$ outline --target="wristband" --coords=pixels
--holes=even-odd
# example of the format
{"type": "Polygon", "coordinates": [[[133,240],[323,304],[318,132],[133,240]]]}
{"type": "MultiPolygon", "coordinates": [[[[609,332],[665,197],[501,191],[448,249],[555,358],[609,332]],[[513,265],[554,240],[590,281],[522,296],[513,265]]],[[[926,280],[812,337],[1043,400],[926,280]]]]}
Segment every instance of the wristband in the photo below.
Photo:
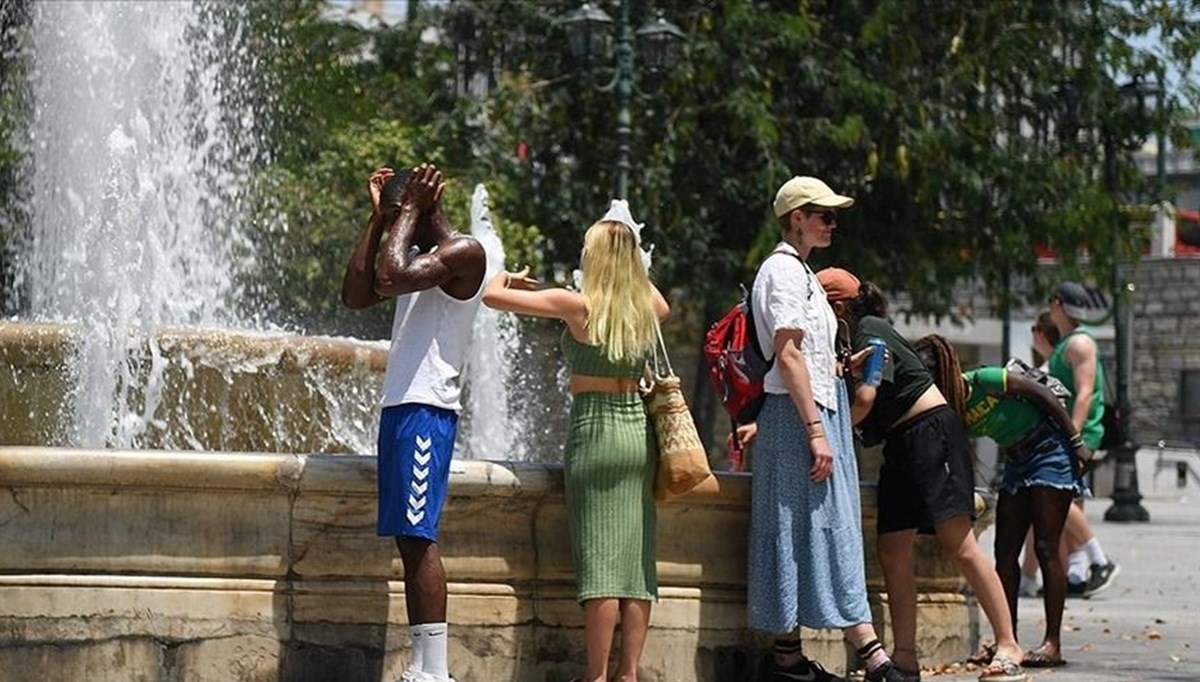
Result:
{"type": "Polygon", "coordinates": [[[805,423],[805,426],[821,425],[822,421],[820,419],[811,421],[805,423]]]}
{"type": "Polygon", "coordinates": [[[826,438],[824,433],[809,434],[809,441],[826,438]]]}
{"type": "Polygon", "coordinates": [[[1084,445],[1081,434],[1075,434],[1069,441],[1070,445],[1076,448],[1080,447],[1084,445]]]}

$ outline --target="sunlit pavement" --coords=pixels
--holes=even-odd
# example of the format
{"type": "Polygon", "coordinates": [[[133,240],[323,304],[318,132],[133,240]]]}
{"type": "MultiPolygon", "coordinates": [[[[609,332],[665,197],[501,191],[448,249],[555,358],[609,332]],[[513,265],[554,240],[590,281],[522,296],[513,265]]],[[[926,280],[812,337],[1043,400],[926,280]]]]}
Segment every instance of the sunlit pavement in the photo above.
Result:
{"type": "MultiPolygon", "coordinates": [[[[1200,497],[1192,486],[1188,495],[1172,499],[1142,500],[1152,519],[1149,523],[1124,524],[1103,522],[1103,513],[1112,504],[1110,499],[1089,500],[1086,513],[1107,554],[1123,569],[1110,588],[1088,599],[1068,599],[1064,618],[1063,653],[1068,665],[1051,669],[1030,669],[1026,671],[1035,682],[1200,682],[1200,497]]],[[[1025,598],[1019,604],[1019,638],[1026,650],[1040,644],[1044,621],[1041,600],[1025,598]]],[[[922,678],[941,682],[977,680],[979,671],[960,666],[956,670],[926,671],[922,678]]],[[[990,554],[995,534],[989,531],[980,540],[990,554]]],[[[990,639],[990,628],[983,624],[983,639],[990,639]]]]}

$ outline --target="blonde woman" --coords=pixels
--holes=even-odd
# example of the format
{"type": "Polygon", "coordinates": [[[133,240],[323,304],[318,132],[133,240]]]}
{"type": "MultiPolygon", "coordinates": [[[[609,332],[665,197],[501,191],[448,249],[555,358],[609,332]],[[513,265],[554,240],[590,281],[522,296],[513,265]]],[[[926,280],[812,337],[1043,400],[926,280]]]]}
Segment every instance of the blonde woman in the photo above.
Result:
{"type": "Polygon", "coordinates": [[[585,609],[586,682],[607,682],[614,627],[621,622],[621,650],[616,677],[619,682],[636,682],[653,600],[657,598],[655,555],[656,516],[651,492],[657,457],[653,434],[636,387],[647,357],[656,342],[656,322],[669,314],[668,304],[649,279],[640,245],[640,225],[633,221],[625,201],[614,201],[609,212],[586,232],[581,260],[582,278],[581,293],[561,288],[538,289],[527,268],[517,273],[500,272],[485,287],[483,301],[488,307],[526,315],[564,320],[562,347],[571,375],[570,389],[573,396],[568,441],[564,456],[566,493],[573,560],[577,577],[578,599],[585,609]]]}

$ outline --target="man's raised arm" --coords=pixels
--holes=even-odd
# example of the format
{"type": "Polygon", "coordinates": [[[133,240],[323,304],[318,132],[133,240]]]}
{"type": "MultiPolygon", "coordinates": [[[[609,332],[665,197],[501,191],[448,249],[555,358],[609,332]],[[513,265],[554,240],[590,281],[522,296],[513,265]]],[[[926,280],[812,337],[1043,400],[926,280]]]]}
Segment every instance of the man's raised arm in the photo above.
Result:
{"type": "Polygon", "coordinates": [[[380,168],[372,173],[368,181],[368,189],[372,204],[372,212],[365,230],[361,236],[352,254],[344,276],[341,298],[344,305],[353,309],[365,308],[384,300],[374,291],[375,273],[375,264],[383,231],[383,218],[379,208],[380,193],[383,186],[395,173],[389,168],[380,168]]]}
{"type": "Polygon", "coordinates": [[[401,202],[381,251],[373,285],[375,294],[386,298],[428,289],[442,285],[454,277],[454,271],[446,265],[442,254],[414,253],[412,247],[415,243],[421,216],[431,210],[440,198],[444,188],[442,174],[434,166],[423,164],[414,170],[407,180],[401,202]]]}

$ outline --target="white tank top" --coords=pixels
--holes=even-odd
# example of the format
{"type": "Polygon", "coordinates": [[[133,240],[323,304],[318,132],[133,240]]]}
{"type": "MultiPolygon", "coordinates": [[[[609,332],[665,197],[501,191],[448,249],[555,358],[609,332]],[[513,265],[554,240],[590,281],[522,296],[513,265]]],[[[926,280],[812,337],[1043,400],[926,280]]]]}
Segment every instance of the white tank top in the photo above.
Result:
{"type": "Polygon", "coordinates": [[[383,387],[383,406],[417,403],[461,412],[461,388],[459,378],[466,358],[475,316],[481,301],[483,288],[482,283],[479,289],[469,300],[456,299],[437,287],[397,297],[388,359],[383,387]]]}

